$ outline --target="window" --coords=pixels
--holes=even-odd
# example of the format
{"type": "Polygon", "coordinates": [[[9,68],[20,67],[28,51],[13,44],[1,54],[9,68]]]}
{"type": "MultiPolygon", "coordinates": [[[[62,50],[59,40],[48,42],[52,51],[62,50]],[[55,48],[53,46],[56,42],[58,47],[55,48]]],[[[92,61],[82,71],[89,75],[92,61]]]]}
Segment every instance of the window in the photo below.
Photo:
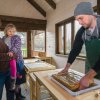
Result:
{"type": "Polygon", "coordinates": [[[67,54],[70,52],[71,48],[71,32],[72,34],[71,29],[71,23],[69,23],[65,25],[65,35],[66,39],[65,37],[66,41],[65,43],[66,45],[66,49],[65,47],[66,53],[67,54]]]}
{"type": "MultiPolygon", "coordinates": [[[[56,48],[56,53],[59,54],[65,54],[63,55],[69,54],[73,46],[73,42],[75,38],[77,32],[81,26],[78,22],[78,21],[75,20],[74,17],[72,17],[68,19],[57,24],[56,25],[56,36],[57,34],[56,39],[57,37],[56,41],[56,45],[57,43],[56,48]]],[[[85,49],[85,45],[83,45],[83,47],[79,56],[83,57],[84,55],[84,58],[86,54],[85,49]]]]}
{"type": "MultiPolygon", "coordinates": [[[[71,49],[72,49],[73,45],[73,42],[75,38],[77,32],[81,26],[78,22],[78,21],[75,20],[74,17],[71,17],[67,19],[58,23],[54,26],[56,26],[56,54],[65,54],[63,55],[69,54],[71,49]]],[[[85,45],[83,45],[83,47],[79,55],[81,57],[85,57],[86,56],[85,45]]],[[[96,13],[97,9],[95,6],[94,9],[95,13],[96,13]]]]}
{"type": "Polygon", "coordinates": [[[1,39],[4,35],[4,31],[0,31],[0,37],[1,39]]]}
{"type": "MultiPolygon", "coordinates": [[[[73,36],[75,36],[77,32],[81,26],[78,22],[78,21],[75,20],[75,35],[73,36]]],[[[83,45],[82,49],[79,55],[82,56],[86,56],[86,54],[85,45],[83,45]]],[[[75,38],[76,37],[74,37],[74,38],[75,38]]]]}
{"type": "Polygon", "coordinates": [[[27,57],[27,32],[17,32],[17,35],[19,35],[21,39],[21,48],[23,57],[27,57]]]}
{"type": "MultiPolygon", "coordinates": [[[[19,35],[21,39],[21,44],[22,42],[21,48],[23,57],[27,57],[27,40],[26,42],[27,38],[27,33],[25,32],[17,32],[17,35],[19,35]]],[[[2,38],[4,35],[4,31],[0,31],[0,37],[2,38]]]]}
{"type": "Polygon", "coordinates": [[[64,46],[64,41],[63,43],[64,39],[64,27],[62,26],[59,27],[59,33],[58,31],[59,37],[59,53],[63,53],[62,54],[64,53],[64,48],[63,50],[64,46]]]}
{"type": "Polygon", "coordinates": [[[45,31],[35,30],[32,32],[32,47],[33,51],[38,51],[45,52],[45,31]]]}

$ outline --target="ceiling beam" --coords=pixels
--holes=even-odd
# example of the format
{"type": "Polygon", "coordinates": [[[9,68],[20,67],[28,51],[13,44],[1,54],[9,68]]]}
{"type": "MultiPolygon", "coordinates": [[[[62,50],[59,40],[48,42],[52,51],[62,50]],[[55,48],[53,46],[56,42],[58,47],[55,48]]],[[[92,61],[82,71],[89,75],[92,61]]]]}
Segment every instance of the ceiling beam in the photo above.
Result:
{"type": "Polygon", "coordinates": [[[37,3],[33,0],[27,0],[34,8],[35,6],[35,10],[36,9],[45,17],[46,17],[46,13],[37,3]]]}
{"type": "Polygon", "coordinates": [[[7,24],[9,23],[13,23],[17,28],[17,29],[30,30],[46,30],[46,27],[47,21],[45,20],[36,19],[28,18],[19,17],[9,16],[0,15],[1,25],[0,24],[0,29],[4,29],[7,24]]]}
{"type": "Polygon", "coordinates": [[[44,0],[54,9],[56,9],[56,3],[52,0],[44,0]]]}

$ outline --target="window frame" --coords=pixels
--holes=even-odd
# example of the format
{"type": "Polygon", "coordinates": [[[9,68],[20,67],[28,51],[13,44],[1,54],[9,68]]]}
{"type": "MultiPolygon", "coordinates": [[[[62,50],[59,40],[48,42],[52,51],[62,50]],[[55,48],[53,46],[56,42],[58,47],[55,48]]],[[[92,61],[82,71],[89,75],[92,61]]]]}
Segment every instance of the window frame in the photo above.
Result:
{"type": "MultiPolygon", "coordinates": [[[[55,47],[56,47],[55,51],[56,55],[69,55],[69,53],[66,53],[66,47],[65,49],[67,42],[66,44],[66,40],[65,33],[66,33],[65,30],[66,32],[65,26],[66,24],[71,23],[71,31],[72,29],[71,34],[72,32],[71,37],[71,49],[72,49],[74,41],[75,33],[75,19],[73,15],[72,17],[71,17],[60,22],[56,24],[55,25],[55,42],[56,40],[55,47]],[[59,33],[58,35],[59,31],[59,27],[61,26],[64,26],[64,41],[63,39],[64,43],[64,48],[63,49],[64,53],[60,53],[59,50],[59,33]]],[[[82,59],[86,58],[86,56],[80,55],[79,54],[78,58],[82,59]]],[[[95,13],[97,10],[97,6],[93,7],[94,11],[95,13]]]]}

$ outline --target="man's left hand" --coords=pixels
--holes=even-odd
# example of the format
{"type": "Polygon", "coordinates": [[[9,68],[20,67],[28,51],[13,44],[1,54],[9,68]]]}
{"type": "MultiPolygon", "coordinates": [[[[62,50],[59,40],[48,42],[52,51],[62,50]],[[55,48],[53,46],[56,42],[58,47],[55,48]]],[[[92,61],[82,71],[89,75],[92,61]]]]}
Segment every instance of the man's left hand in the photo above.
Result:
{"type": "Polygon", "coordinates": [[[80,88],[78,89],[82,90],[87,88],[91,85],[90,84],[94,82],[93,79],[94,81],[94,77],[97,73],[92,69],[83,77],[82,78],[80,81],[80,88]]]}

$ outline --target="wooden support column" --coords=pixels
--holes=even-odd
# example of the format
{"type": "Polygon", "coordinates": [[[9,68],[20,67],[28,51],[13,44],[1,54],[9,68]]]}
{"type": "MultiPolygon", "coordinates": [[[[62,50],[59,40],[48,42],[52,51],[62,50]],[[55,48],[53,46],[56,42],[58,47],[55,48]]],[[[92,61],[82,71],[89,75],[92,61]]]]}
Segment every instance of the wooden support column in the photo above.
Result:
{"type": "Polygon", "coordinates": [[[100,0],[97,0],[97,12],[100,16],[100,0]]]}
{"type": "Polygon", "coordinates": [[[27,58],[31,58],[31,31],[27,31],[27,58]]]}

